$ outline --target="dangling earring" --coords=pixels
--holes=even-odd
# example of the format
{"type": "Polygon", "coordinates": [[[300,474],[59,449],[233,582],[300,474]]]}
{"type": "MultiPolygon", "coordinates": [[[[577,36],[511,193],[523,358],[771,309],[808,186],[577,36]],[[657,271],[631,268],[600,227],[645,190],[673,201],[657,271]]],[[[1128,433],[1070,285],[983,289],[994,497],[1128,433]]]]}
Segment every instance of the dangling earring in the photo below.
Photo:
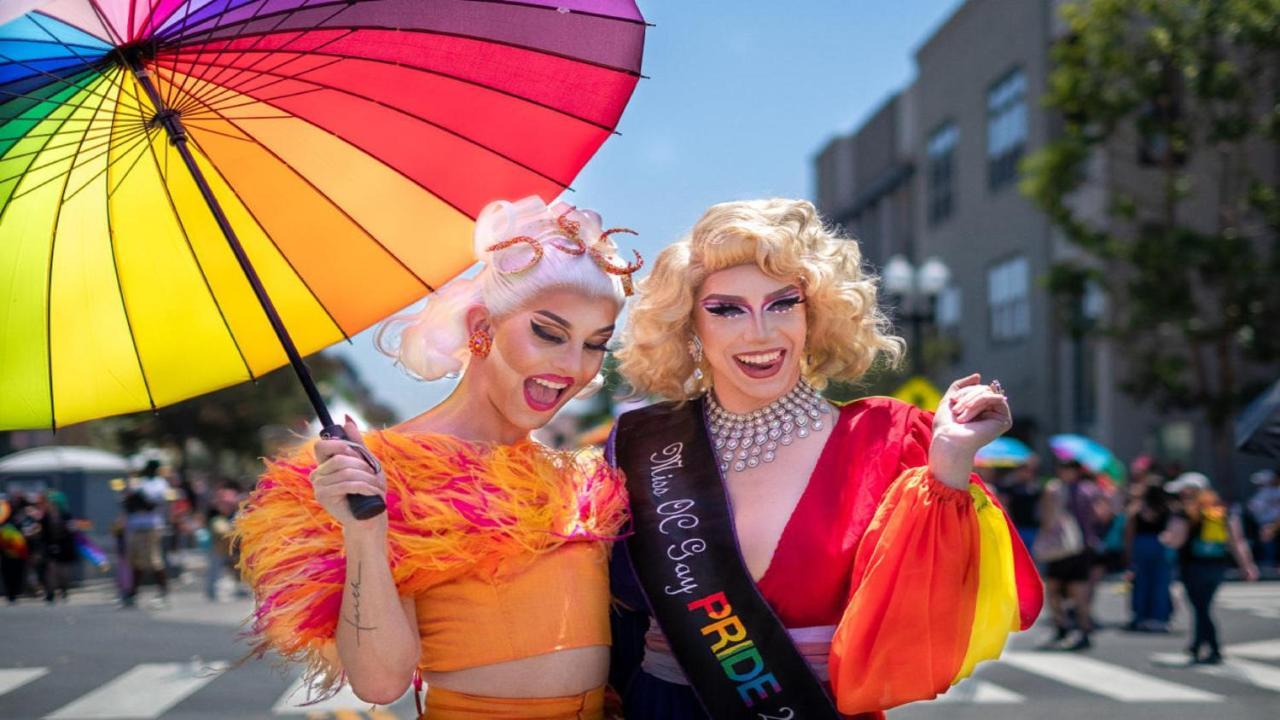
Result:
{"type": "Polygon", "coordinates": [[[479,358],[486,358],[490,353],[492,346],[492,337],[485,329],[478,329],[469,336],[468,343],[468,348],[472,356],[479,358]]]}
{"type": "Polygon", "coordinates": [[[689,352],[693,360],[694,368],[693,376],[695,383],[700,386],[704,378],[704,374],[700,367],[703,360],[703,347],[701,341],[697,336],[693,336],[688,345],[689,352]]]}

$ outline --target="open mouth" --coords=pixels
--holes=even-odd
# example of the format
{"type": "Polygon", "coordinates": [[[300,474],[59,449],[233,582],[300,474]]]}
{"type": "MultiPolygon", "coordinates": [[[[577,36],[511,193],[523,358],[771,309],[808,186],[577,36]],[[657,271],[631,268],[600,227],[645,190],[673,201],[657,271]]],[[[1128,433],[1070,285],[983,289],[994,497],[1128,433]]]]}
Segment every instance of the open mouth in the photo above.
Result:
{"type": "Polygon", "coordinates": [[[759,379],[771,377],[779,371],[785,358],[786,351],[780,348],[769,350],[735,355],[734,359],[739,368],[749,377],[759,379]]]}
{"type": "Polygon", "coordinates": [[[550,375],[538,375],[526,379],[523,386],[526,402],[532,409],[538,412],[545,412],[554,408],[559,404],[572,383],[572,379],[560,376],[550,375]]]}

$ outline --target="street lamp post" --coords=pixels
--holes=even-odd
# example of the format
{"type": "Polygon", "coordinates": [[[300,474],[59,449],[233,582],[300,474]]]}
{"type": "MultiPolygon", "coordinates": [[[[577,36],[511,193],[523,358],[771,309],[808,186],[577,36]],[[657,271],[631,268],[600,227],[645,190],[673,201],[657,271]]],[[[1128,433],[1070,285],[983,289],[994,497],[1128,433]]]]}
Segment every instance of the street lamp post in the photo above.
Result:
{"type": "Polygon", "coordinates": [[[928,258],[918,268],[904,255],[894,255],[886,262],[882,277],[883,287],[888,294],[895,299],[898,310],[897,316],[911,324],[912,332],[912,368],[915,375],[924,375],[923,350],[923,326],[933,320],[937,297],[950,283],[950,269],[937,257],[928,258]]]}

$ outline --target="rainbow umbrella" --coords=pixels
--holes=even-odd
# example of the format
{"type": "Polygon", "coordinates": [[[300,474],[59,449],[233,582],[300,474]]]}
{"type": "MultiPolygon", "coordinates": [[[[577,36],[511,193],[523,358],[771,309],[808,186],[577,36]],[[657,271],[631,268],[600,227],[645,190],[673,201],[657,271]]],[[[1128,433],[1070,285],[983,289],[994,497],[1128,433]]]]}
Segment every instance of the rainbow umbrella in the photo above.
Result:
{"type": "Polygon", "coordinates": [[[1028,461],[1034,453],[1026,444],[1014,438],[1006,437],[998,437],[990,443],[979,449],[975,456],[974,464],[979,467],[1002,468],[1008,468],[1020,466],[1028,461]]]}
{"type": "Polygon", "coordinates": [[[1128,476],[1124,465],[1109,449],[1088,437],[1072,434],[1061,434],[1049,437],[1049,444],[1055,456],[1061,460],[1075,460],[1094,473],[1105,475],[1117,483],[1124,483],[1128,476]]]}
{"type": "Polygon", "coordinates": [[[161,406],[260,376],[291,361],[326,426],[333,424],[300,357],[349,337],[434,290],[471,264],[471,228],[478,211],[491,199],[558,195],[611,134],[638,80],[646,25],[632,0],[5,0],[0,5],[0,429],[48,427],[161,406]]]}

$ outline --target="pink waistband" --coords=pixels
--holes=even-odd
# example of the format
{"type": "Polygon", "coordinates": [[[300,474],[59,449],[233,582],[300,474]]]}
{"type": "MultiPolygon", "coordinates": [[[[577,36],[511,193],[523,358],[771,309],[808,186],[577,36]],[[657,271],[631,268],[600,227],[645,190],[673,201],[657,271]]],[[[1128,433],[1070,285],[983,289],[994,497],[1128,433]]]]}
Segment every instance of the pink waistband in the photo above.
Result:
{"type": "MultiPolygon", "coordinates": [[[[644,671],[664,681],[682,685],[690,685],[688,680],[671,650],[669,643],[655,620],[651,618],[650,625],[645,637],[645,654],[641,665],[644,671]]],[[[836,625],[787,629],[787,631],[797,648],[821,681],[827,682],[829,678],[828,659],[836,625]]]]}

